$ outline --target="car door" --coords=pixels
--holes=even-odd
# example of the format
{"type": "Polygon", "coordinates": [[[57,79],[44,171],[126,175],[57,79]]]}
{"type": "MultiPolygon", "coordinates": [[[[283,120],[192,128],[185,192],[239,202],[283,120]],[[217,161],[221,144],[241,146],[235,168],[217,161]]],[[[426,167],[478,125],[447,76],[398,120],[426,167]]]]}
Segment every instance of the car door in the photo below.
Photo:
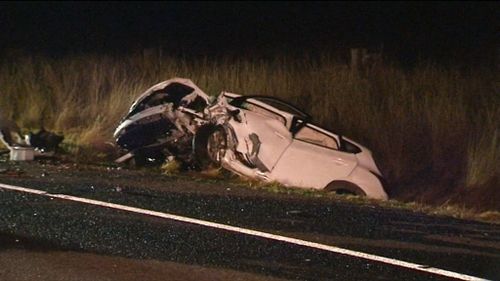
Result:
{"type": "Polygon", "coordinates": [[[357,160],[354,154],[345,152],[338,150],[338,144],[335,138],[318,130],[313,126],[308,124],[296,133],[291,143],[276,164],[271,173],[272,180],[273,179],[291,186],[304,187],[322,189],[333,180],[348,176],[357,164],[357,160]]]}
{"type": "Polygon", "coordinates": [[[272,170],[284,152],[292,142],[292,136],[285,124],[285,119],[277,113],[261,108],[257,110],[255,107],[250,110],[243,109],[240,113],[241,121],[231,121],[231,125],[238,139],[238,145],[237,150],[242,153],[247,155],[247,158],[257,166],[260,170],[267,171],[272,170]]]}

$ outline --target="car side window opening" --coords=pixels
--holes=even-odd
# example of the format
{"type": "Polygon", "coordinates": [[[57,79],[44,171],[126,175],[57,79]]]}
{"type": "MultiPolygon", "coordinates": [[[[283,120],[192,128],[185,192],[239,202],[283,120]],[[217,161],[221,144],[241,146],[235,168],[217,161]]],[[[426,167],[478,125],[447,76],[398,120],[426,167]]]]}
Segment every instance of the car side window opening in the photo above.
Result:
{"type": "Polygon", "coordinates": [[[321,132],[306,125],[295,134],[295,139],[313,144],[337,150],[339,149],[339,147],[336,140],[331,136],[325,134],[321,132]]]}
{"type": "Polygon", "coordinates": [[[252,98],[267,104],[282,111],[287,112],[298,117],[302,119],[310,119],[310,116],[306,113],[296,107],[295,106],[280,100],[276,98],[263,96],[257,96],[252,98]]]}
{"type": "Polygon", "coordinates": [[[247,110],[257,113],[270,118],[277,120],[286,126],[286,122],[285,118],[277,113],[273,112],[269,110],[254,104],[247,102],[243,102],[240,107],[247,110]]]}

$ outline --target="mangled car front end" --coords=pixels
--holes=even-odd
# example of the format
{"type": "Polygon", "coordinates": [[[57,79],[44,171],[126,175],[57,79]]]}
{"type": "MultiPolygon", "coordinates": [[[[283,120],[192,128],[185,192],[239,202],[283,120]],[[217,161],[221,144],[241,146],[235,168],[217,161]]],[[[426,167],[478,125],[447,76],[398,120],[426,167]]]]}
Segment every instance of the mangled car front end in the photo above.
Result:
{"type": "Polygon", "coordinates": [[[123,162],[133,157],[138,161],[143,162],[147,159],[157,159],[164,160],[165,154],[175,154],[187,157],[191,156],[191,142],[195,133],[204,121],[201,111],[208,106],[209,97],[188,79],[174,78],[155,85],[138,97],[132,105],[128,113],[122,120],[114,133],[117,144],[130,152],[119,159],[118,162],[123,162]]]}

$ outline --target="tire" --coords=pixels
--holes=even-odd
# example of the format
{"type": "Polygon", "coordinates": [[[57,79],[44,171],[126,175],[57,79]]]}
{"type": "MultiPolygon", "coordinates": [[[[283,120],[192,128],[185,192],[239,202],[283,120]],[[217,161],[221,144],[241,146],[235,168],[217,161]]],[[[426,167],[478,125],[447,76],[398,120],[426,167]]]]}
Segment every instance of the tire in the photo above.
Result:
{"type": "Polygon", "coordinates": [[[347,195],[366,196],[366,193],[357,185],[353,183],[346,181],[333,181],[325,187],[325,190],[331,192],[335,192],[336,194],[343,195],[347,195]]]}
{"type": "Polygon", "coordinates": [[[195,138],[195,154],[198,162],[201,168],[204,169],[210,167],[220,167],[223,156],[224,157],[228,144],[227,136],[226,132],[222,126],[207,126],[199,130],[195,138]]]}

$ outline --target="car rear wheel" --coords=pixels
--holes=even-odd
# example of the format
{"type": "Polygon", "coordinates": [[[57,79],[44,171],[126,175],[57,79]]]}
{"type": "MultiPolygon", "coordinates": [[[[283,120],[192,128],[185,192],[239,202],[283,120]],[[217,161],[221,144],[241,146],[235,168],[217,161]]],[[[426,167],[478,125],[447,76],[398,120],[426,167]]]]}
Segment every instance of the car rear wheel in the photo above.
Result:
{"type": "Polygon", "coordinates": [[[346,181],[333,181],[325,187],[325,191],[333,192],[340,195],[349,195],[366,196],[366,193],[357,185],[353,183],[346,181]]]}

